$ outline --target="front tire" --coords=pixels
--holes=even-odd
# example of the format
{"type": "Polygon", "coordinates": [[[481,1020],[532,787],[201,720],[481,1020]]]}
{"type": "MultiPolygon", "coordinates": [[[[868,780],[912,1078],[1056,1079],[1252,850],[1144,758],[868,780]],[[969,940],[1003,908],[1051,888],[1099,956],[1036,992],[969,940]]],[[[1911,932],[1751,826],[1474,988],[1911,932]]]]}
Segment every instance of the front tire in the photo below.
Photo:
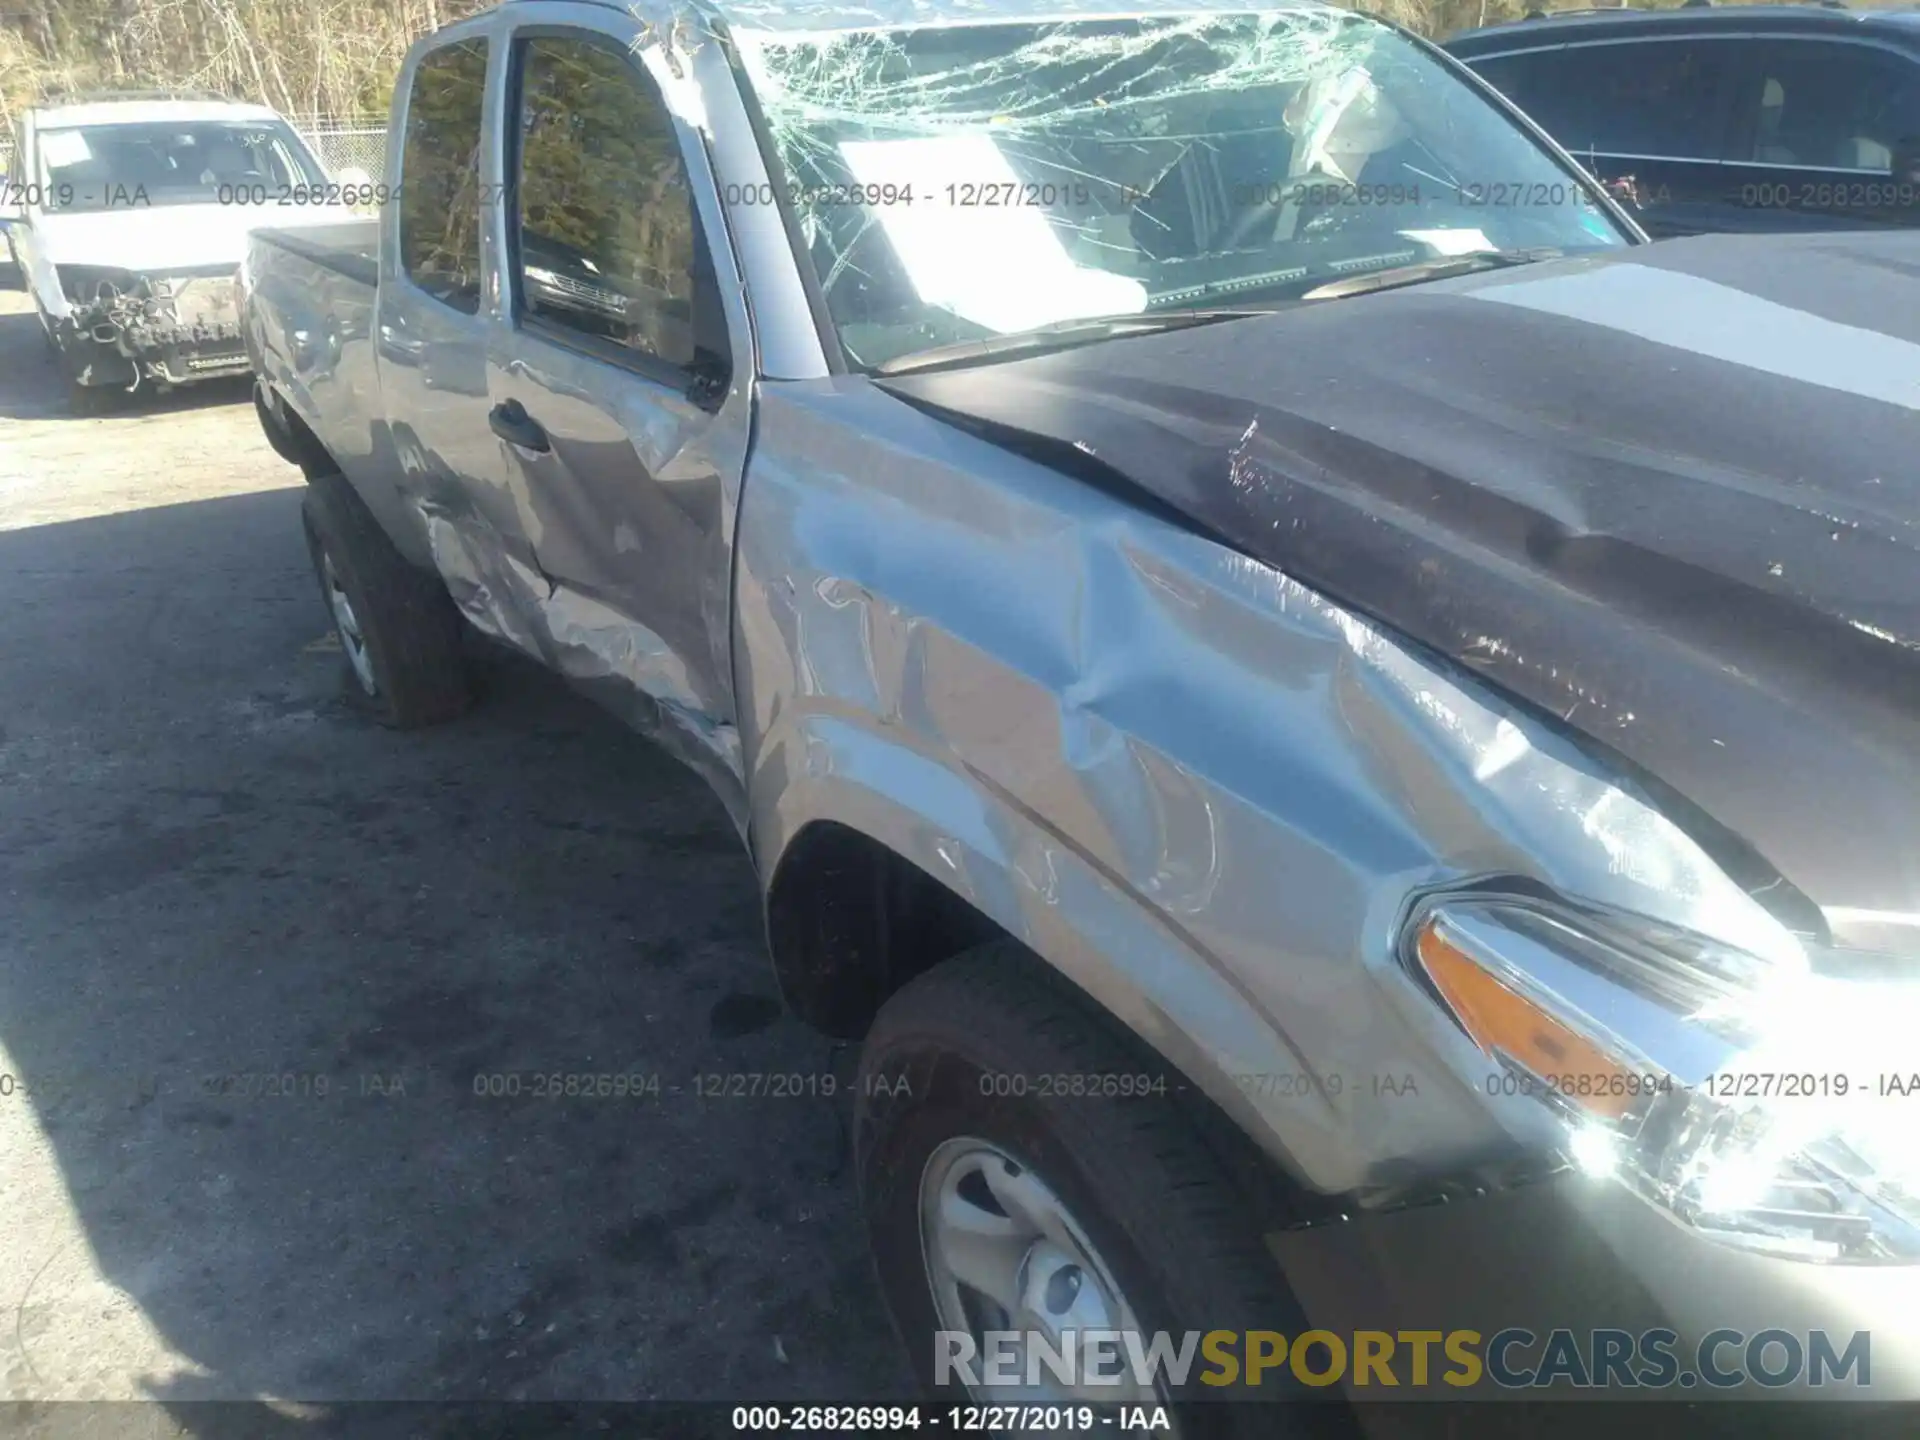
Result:
{"type": "Polygon", "coordinates": [[[130,393],[120,386],[86,384],[81,377],[84,368],[71,351],[49,332],[48,341],[67,381],[69,411],[76,417],[93,418],[111,415],[121,408],[130,393]]]}
{"type": "Polygon", "coordinates": [[[1197,1383],[1211,1368],[1197,1349],[1184,1387],[1162,1383],[1145,1394],[1130,1385],[1011,1391],[989,1385],[969,1388],[936,1373],[936,1332],[970,1331],[978,1354],[985,1334],[998,1329],[1042,1335],[1056,1352],[1064,1330],[1139,1329],[1146,1345],[1162,1330],[1177,1347],[1188,1332],[1269,1330],[1295,1337],[1308,1326],[1261,1240],[1259,1223],[1218,1159],[1197,1137],[1177,1071],[1118,1037],[1111,1024],[1016,945],[1002,941],[944,963],[908,984],[883,1007],[864,1045],[857,1094],[856,1153],[863,1205],[882,1290],[923,1385],[953,1402],[1173,1404],[1181,1438],[1345,1434],[1348,1410],[1274,1370],[1233,1398],[1297,1403],[1199,1403],[1231,1392],[1197,1383]]]}
{"type": "Polygon", "coordinates": [[[464,660],[461,623],[454,605],[437,579],[406,562],[344,477],[336,473],[312,478],[301,508],[311,560],[346,661],[345,687],[349,697],[381,723],[399,729],[418,728],[451,719],[469,707],[471,691],[464,660]]]}
{"type": "Polygon", "coordinates": [[[69,410],[75,417],[94,418],[110,415],[115,408],[115,403],[118,393],[108,387],[90,386],[69,378],[68,389],[69,410]]]}

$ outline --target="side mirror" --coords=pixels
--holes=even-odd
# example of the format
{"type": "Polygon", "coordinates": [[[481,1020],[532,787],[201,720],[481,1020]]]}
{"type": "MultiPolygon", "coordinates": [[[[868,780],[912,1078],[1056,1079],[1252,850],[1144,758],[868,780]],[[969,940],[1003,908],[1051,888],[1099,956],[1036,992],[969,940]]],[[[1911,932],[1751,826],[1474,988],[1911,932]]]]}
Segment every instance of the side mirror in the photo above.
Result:
{"type": "Polygon", "coordinates": [[[372,177],[365,169],[355,166],[346,166],[335,172],[334,177],[337,183],[344,187],[370,189],[373,185],[372,177]]]}
{"type": "Polygon", "coordinates": [[[685,393],[689,400],[703,410],[716,413],[724,402],[731,385],[731,362],[727,357],[703,348],[696,351],[692,363],[688,368],[689,381],[685,393]]]}

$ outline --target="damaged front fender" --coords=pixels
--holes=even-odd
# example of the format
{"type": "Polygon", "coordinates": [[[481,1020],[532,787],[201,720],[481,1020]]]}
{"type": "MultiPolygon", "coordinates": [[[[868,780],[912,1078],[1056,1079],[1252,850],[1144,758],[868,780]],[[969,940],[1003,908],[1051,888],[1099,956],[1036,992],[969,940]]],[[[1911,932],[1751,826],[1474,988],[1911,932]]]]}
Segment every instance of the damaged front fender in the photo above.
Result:
{"type": "Polygon", "coordinates": [[[1533,1116],[1497,1109],[1450,1065],[1450,1024],[1397,963],[1398,939],[1417,896],[1506,876],[1770,956],[1796,945],[1788,931],[1645,793],[1495,691],[1280,573],[1108,493],[939,423],[858,380],[764,387],[759,443],[742,502],[735,643],[756,863],[770,876],[792,839],[822,820],[871,836],[968,901],[1150,1042],[1313,1191],[1394,1205],[1443,1176],[1500,1175],[1549,1147],[1533,1116]]]}

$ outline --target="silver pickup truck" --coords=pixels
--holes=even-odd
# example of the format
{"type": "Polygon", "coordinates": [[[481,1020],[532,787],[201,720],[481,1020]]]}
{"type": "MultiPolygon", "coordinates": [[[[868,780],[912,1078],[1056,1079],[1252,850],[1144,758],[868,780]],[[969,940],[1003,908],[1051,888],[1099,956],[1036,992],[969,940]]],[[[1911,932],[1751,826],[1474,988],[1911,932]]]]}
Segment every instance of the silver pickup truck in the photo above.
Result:
{"type": "MultiPolygon", "coordinates": [[[[1521,114],[1427,43],[1346,10],[1098,0],[875,0],[860,7],[515,0],[417,43],[397,83],[383,216],[361,229],[258,232],[241,280],[262,425],[305,477],[308,538],[359,700],[400,728],[451,718],[468,702],[462,635],[471,626],[571,677],[710,778],[758,868],[773,965],[794,1013],[864,1047],[855,1098],[857,1172],[881,1284],[921,1377],[950,1394],[1056,1400],[1594,1394],[1920,1394],[1920,1049],[1920,271],[1896,237],[1710,238],[1649,247],[1629,216],[1521,114]]],[[[1184,1433],[1271,1434],[1329,1407],[1175,1406],[1184,1433]]]]}

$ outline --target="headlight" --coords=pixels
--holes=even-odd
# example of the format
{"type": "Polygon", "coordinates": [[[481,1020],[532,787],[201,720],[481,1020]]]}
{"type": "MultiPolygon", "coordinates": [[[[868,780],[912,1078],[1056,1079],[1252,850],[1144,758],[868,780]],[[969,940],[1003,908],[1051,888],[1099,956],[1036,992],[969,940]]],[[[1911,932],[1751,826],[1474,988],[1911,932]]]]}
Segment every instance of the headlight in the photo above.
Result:
{"type": "Polygon", "coordinates": [[[1727,1244],[1800,1259],[1858,1263],[1920,1262],[1920,982],[1875,976],[1875,964],[1802,953],[1796,961],[1759,959],[1683,932],[1595,916],[1543,902],[1472,895],[1430,901],[1411,917],[1401,958],[1477,1047],[1485,1090],[1505,1104],[1545,1106],[1556,1118],[1566,1156],[1591,1172],[1611,1174],[1688,1226],[1727,1244]]]}

